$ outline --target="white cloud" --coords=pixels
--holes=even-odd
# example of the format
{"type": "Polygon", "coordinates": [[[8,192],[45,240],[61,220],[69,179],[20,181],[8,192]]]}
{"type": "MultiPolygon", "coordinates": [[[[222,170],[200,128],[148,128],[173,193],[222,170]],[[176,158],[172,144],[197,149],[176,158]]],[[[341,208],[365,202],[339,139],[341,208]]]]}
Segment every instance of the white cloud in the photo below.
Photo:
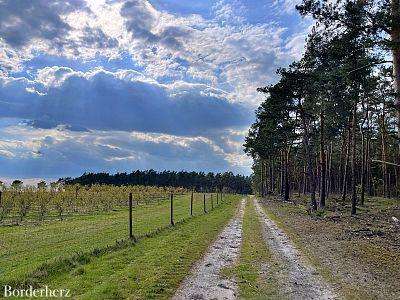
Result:
{"type": "Polygon", "coordinates": [[[59,86],[66,80],[68,76],[73,74],[75,73],[71,68],[54,66],[55,67],[46,67],[42,69],[38,70],[37,74],[36,79],[37,82],[49,87],[50,86],[55,87],[59,86]]]}
{"type": "MultiPolygon", "coordinates": [[[[274,68],[287,64],[301,53],[303,31],[295,34],[293,39],[288,41],[283,36],[286,29],[273,22],[261,24],[249,24],[243,16],[247,6],[240,1],[218,1],[213,8],[215,19],[208,20],[198,15],[179,16],[163,11],[158,11],[147,1],[142,0],[120,1],[86,1],[87,9],[69,11],[59,17],[70,28],[62,50],[62,56],[90,60],[99,55],[114,59],[127,52],[131,55],[136,63],[144,68],[146,76],[159,80],[165,78],[172,80],[186,80],[206,83],[229,94],[228,98],[233,101],[245,102],[254,108],[262,99],[255,93],[256,88],[274,80],[274,68]]],[[[0,55],[0,60],[8,61],[6,68],[17,70],[23,61],[33,57],[33,53],[44,52],[57,55],[61,54],[45,40],[36,40],[10,58],[4,54],[0,55]]],[[[286,9],[295,5],[289,1],[275,1],[272,5],[286,9]]]]}
{"type": "Polygon", "coordinates": [[[232,163],[236,172],[249,173],[249,165],[243,155],[226,150],[215,141],[207,137],[185,137],[162,134],[151,134],[136,132],[106,131],[76,132],[65,130],[60,127],[52,129],[39,129],[20,124],[15,124],[0,128],[0,132],[6,139],[0,142],[0,160],[3,165],[0,176],[5,176],[11,172],[16,176],[23,176],[46,175],[51,177],[55,175],[64,176],[78,175],[86,171],[100,171],[104,170],[127,171],[138,168],[172,169],[177,170],[184,169],[188,170],[223,171],[232,163]]]}
{"type": "Polygon", "coordinates": [[[227,128],[246,125],[250,120],[249,114],[245,106],[229,102],[222,91],[203,84],[190,83],[179,81],[166,84],[159,83],[134,70],[124,70],[112,72],[98,68],[87,72],[75,71],[69,68],[61,67],[48,67],[38,71],[36,80],[28,80],[24,78],[9,78],[0,80],[0,117],[14,117],[28,119],[32,125],[41,128],[52,128],[58,125],[64,125],[73,130],[85,130],[89,129],[137,131],[146,132],[159,132],[179,135],[192,136],[207,132],[212,132],[227,128]]]}
{"type": "Polygon", "coordinates": [[[289,38],[285,46],[285,49],[290,56],[297,60],[299,60],[302,56],[304,52],[304,48],[306,43],[306,34],[302,33],[300,33],[289,38]]]}
{"type": "MultiPolygon", "coordinates": [[[[276,68],[288,64],[302,53],[308,22],[294,25],[282,22],[286,17],[294,15],[295,1],[271,0],[259,5],[255,1],[223,0],[215,1],[208,14],[200,15],[159,10],[147,0],[108,0],[64,1],[65,8],[47,0],[38,0],[32,12],[39,12],[38,7],[53,7],[53,11],[43,8],[43,13],[54,17],[52,36],[44,33],[32,25],[45,21],[36,19],[35,14],[24,16],[12,7],[12,0],[6,0],[10,18],[6,18],[8,26],[0,28],[0,117],[15,117],[31,120],[36,129],[25,125],[4,126],[2,143],[0,143],[0,159],[10,170],[21,163],[20,173],[38,172],[55,174],[61,169],[68,173],[94,169],[117,170],[129,167],[142,168],[152,167],[197,169],[230,168],[249,171],[251,161],[243,154],[242,143],[251,119],[251,112],[262,100],[255,88],[274,82],[276,68]],[[26,69],[25,63],[41,55],[57,57],[50,64],[26,69]],[[132,58],[132,64],[108,70],[103,61],[121,59],[126,56],[132,58]],[[22,34],[19,41],[7,34],[8,27],[16,28],[22,34]],[[259,13],[256,21],[251,18],[257,10],[272,11],[268,18],[259,13]],[[64,65],[69,60],[84,64],[90,62],[91,67],[64,65]],[[13,75],[16,70],[26,75],[13,75]]],[[[0,11],[0,24],[5,13],[0,11]]]]}
{"type": "Polygon", "coordinates": [[[303,1],[301,0],[274,0],[274,5],[278,8],[278,12],[279,11],[282,13],[292,14],[296,12],[296,5],[300,4],[303,1]]]}

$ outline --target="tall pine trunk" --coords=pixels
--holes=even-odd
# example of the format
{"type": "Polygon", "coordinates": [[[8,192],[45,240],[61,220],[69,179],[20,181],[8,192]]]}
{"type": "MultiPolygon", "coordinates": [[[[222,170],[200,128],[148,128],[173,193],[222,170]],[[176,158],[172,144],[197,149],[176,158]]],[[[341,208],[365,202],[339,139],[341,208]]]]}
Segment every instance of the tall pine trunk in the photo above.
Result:
{"type": "MultiPolygon", "coordinates": [[[[393,52],[392,50],[393,58],[393,66],[394,84],[394,88],[396,93],[395,98],[395,105],[397,117],[397,136],[398,140],[397,159],[397,163],[400,164],[400,0],[391,0],[392,20],[392,29],[391,36],[393,47],[393,52]]],[[[397,168],[397,173],[400,172],[398,165],[397,168]]],[[[398,186],[400,185],[397,181],[396,184],[398,186]]]]}
{"type": "Polygon", "coordinates": [[[342,201],[344,202],[346,199],[348,184],[348,168],[350,156],[351,139],[351,135],[350,126],[348,129],[347,142],[345,158],[343,174],[342,193],[342,201]]]}
{"type": "Polygon", "coordinates": [[[384,104],[380,122],[381,138],[381,151],[382,169],[383,191],[383,196],[385,197],[389,197],[389,187],[387,166],[386,161],[387,163],[387,142],[386,125],[386,121],[385,104],[384,104]]]}
{"type": "Polygon", "coordinates": [[[263,159],[261,159],[260,162],[260,195],[263,199],[264,197],[264,168],[263,159]]]}
{"type": "Polygon", "coordinates": [[[361,188],[360,199],[360,203],[363,207],[365,200],[365,196],[366,174],[366,143],[365,130],[364,126],[367,121],[367,126],[370,124],[368,123],[369,117],[369,101],[367,104],[367,109],[365,110],[364,100],[363,102],[363,111],[365,111],[362,123],[360,126],[361,140],[361,188]]]}
{"type": "Polygon", "coordinates": [[[346,149],[346,140],[347,128],[345,128],[342,135],[342,141],[341,148],[339,165],[338,182],[338,186],[337,193],[341,192],[342,190],[343,185],[344,181],[343,179],[344,177],[344,164],[346,149]]]}
{"type": "Polygon", "coordinates": [[[300,103],[300,116],[302,121],[303,129],[303,143],[305,151],[307,166],[308,179],[310,186],[310,206],[311,210],[315,211],[317,210],[316,193],[316,183],[314,169],[314,156],[310,142],[310,133],[309,122],[306,118],[304,110],[300,103]]]}
{"type": "Polygon", "coordinates": [[[365,200],[365,180],[366,174],[365,176],[366,162],[366,152],[365,147],[366,149],[365,142],[365,137],[364,130],[361,125],[360,127],[361,135],[361,186],[360,203],[363,207],[365,200]]]}
{"type": "Polygon", "coordinates": [[[328,161],[327,180],[327,193],[326,197],[328,198],[331,192],[333,184],[332,179],[332,165],[333,147],[333,142],[331,141],[329,148],[328,157],[327,161],[328,161]]]}
{"type": "Polygon", "coordinates": [[[270,164],[271,165],[270,170],[270,190],[272,194],[274,193],[275,189],[275,161],[273,157],[270,164]]]}
{"type": "Polygon", "coordinates": [[[284,156],[284,152],[282,149],[280,152],[280,194],[282,199],[284,196],[284,190],[285,170],[284,156]]]}
{"type": "Polygon", "coordinates": [[[290,196],[290,192],[289,175],[289,161],[290,147],[288,147],[285,152],[285,156],[284,161],[285,161],[284,178],[284,186],[285,184],[284,191],[284,201],[289,201],[290,196]]]}
{"type": "Polygon", "coordinates": [[[308,191],[307,186],[308,186],[307,177],[307,164],[305,164],[303,168],[303,195],[306,195],[308,191]]]}
{"type": "Polygon", "coordinates": [[[268,167],[268,160],[264,160],[264,186],[263,184],[264,188],[264,196],[265,198],[268,194],[268,171],[267,173],[268,167]]]}
{"type": "Polygon", "coordinates": [[[320,205],[323,210],[325,208],[326,196],[326,165],[325,144],[325,127],[324,129],[325,122],[325,118],[323,113],[321,111],[320,116],[320,131],[321,129],[320,136],[320,169],[321,167],[320,175],[321,173],[320,180],[320,205]]]}
{"type": "Polygon", "coordinates": [[[351,137],[351,193],[352,191],[351,204],[352,202],[351,214],[354,215],[356,214],[357,206],[356,208],[357,203],[356,182],[356,123],[357,125],[356,118],[356,104],[354,104],[352,116],[351,137]]]}

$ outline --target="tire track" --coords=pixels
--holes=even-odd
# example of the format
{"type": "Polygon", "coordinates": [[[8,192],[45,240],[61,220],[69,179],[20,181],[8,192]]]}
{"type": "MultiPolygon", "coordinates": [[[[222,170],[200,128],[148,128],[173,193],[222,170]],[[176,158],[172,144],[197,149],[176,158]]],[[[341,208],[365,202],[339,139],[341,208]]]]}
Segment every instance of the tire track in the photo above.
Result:
{"type": "Polygon", "coordinates": [[[313,267],[305,262],[298,251],[284,232],[266,215],[258,201],[254,198],[253,200],[256,211],[262,223],[264,238],[267,244],[276,257],[282,261],[286,277],[284,282],[280,285],[284,287],[289,299],[341,299],[334,292],[331,286],[325,282],[313,267]]]}
{"type": "Polygon", "coordinates": [[[234,280],[222,278],[220,273],[222,268],[228,267],[233,265],[239,256],[242,237],[242,225],[246,199],[242,199],[237,214],[224,229],[213,244],[209,248],[205,255],[193,268],[190,275],[183,282],[173,298],[174,300],[187,299],[235,299],[237,292],[237,284],[234,280]]]}

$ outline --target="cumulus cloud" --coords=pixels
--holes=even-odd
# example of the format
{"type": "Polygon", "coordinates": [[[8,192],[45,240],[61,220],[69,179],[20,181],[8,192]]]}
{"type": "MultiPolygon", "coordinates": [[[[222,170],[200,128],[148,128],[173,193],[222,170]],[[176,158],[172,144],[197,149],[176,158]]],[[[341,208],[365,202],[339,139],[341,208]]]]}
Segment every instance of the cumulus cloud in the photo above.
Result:
{"type": "Polygon", "coordinates": [[[181,82],[164,85],[148,79],[138,72],[132,71],[108,72],[99,69],[88,73],[76,72],[68,68],[53,67],[38,71],[38,81],[30,81],[22,79],[10,79],[1,81],[0,100],[0,117],[15,117],[36,120],[33,124],[47,128],[55,125],[64,124],[78,128],[83,128],[103,130],[116,130],[170,133],[184,135],[193,135],[234,126],[243,126],[249,122],[248,113],[244,107],[227,101],[219,91],[200,84],[192,84],[181,82]]]}
{"type": "Polygon", "coordinates": [[[147,45],[159,45],[176,50],[182,49],[182,39],[188,39],[191,31],[189,27],[183,26],[183,24],[179,24],[179,26],[165,24],[168,16],[159,12],[146,0],[131,0],[125,2],[121,8],[121,15],[124,19],[124,22],[127,29],[133,36],[133,38],[143,41],[147,45]]]}
{"type": "Polygon", "coordinates": [[[36,39],[51,40],[53,44],[60,46],[64,43],[64,39],[71,27],[62,19],[62,15],[78,10],[87,9],[85,0],[68,0],[62,1],[40,0],[31,1],[17,0],[5,0],[0,2],[0,36],[5,42],[14,47],[21,47],[36,39]]]}
{"type": "Polygon", "coordinates": [[[61,56],[72,57],[92,58],[102,52],[110,56],[114,51],[108,50],[117,48],[119,44],[118,39],[105,33],[100,23],[100,19],[91,9],[86,0],[67,0],[63,1],[43,0],[28,1],[20,0],[2,0],[0,4],[0,72],[7,73],[23,70],[23,62],[43,53],[61,56]]]}
{"type": "Polygon", "coordinates": [[[82,37],[80,40],[81,45],[88,47],[86,46],[94,47],[98,49],[110,48],[114,48],[118,46],[118,40],[115,38],[110,37],[105,34],[100,28],[93,28],[86,26],[83,31],[82,37]]]}
{"type": "Polygon", "coordinates": [[[256,92],[256,88],[275,81],[275,68],[286,65],[301,54],[308,24],[295,15],[294,1],[280,0],[189,0],[185,1],[171,0],[40,0],[34,1],[12,0],[0,0],[0,148],[0,161],[2,170],[32,176],[51,174],[55,175],[62,170],[71,175],[89,170],[121,171],[130,168],[153,168],[213,170],[235,170],[249,173],[250,163],[242,151],[243,138],[252,119],[252,110],[263,100],[256,92]],[[2,120],[18,118],[20,125],[2,125],[2,120]]]}
{"type": "Polygon", "coordinates": [[[87,171],[97,172],[102,171],[112,172],[154,168],[159,169],[211,171],[218,172],[228,169],[242,173],[248,171],[248,163],[240,164],[237,160],[232,169],[231,160],[236,154],[224,150],[216,143],[205,137],[183,137],[161,134],[148,134],[137,132],[122,132],[118,131],[108,132],[101,131],[83,132],[75,132],[67,131],[60,127],[52,129],[36,129],[20,124],[9,124],[4,127],[0,127],[0,133],[4,138],[0,143],[0,161],[2,165],[0,172],[0,177],[37,177],[56,178],[62,176],[75,176],[87,171]]]}
{"type": "MultiPolygon", "coordinates": [[[[203,15],[182,15],[178,12],[171,13],[172,5],[176,5],[176,1],[170,1],[162,5],[156,1],[137,0],[117,1],[97,0],[84,4],[79,1],[73,6],[61,11],[56,9],[54,13],[63,13],[64,17],[60,19],[70,31],[64,38],[63,56],[88,60],[100,55],[115,59],[123,53],[128,53],[147,75],[160,81],[169,81],[180,80],[205,83],[216,88],[225,90],[232,101],[248,102],[254,108],[261,100],[255,92],[257,87],[273,80],[275,68],[289,63],[299,55],[297,49],[286,45],[287,40],[284,36],[287,29],[274,20],[253,22],[254,16],[261,14],[265,17],[272,8],[276,11],[279,6],[283,12],[288,2],[271,0],[261,6],[258,1],[224,0],[215,1],[208,9],[213,16],[204,19],[203,15]],[[159,7],[169,7],[170,11],[156,10],[157,3],[159,7]],[[82,9],[78,9],[80,2],[82,9]]],[[[187,4],[177,5],[188,10],[192,6],[205,10],[204,5],[197,5],[195,1],[188,1],[187,4]]],[[[11,59],[15,62],[7,68],[15,68],[23,59],[20,52],[11,59]]],[[[44,50],[40,45],[29,51],[37,51],[44,50]]],[[[301,28],[299,33],[292,33],[292,35],[304,34],[301,28]]],[[[53,53],[55,48],[45,50],[53,53]]],[[[32,58],[30,54],[24,56],[32,58]]]]}
{"type": "Polygon", "coordinates": [[[133,33],[134,37],[142,39],[146,41],[153,42],[157,41],[156,35],[151,31],[153,26],[156,21],[157,15],[157,11],[150,5],[148,1],[144,0],[135,0],[133,1],[128,1],[124,3],[121,9],[121,14],[125,19],[125,23],[128,30],[133,33]]]}
{"type": "MultiPolygon", "coordinates": [[[[284,12],[289,4],[285,2],[268,1],[262,5],[257,1],[226,0],[214,1],[211,9],[213,17],[206,18],[202,15],[182,15],[178,13],[174,13],[169,2],[163,6],[156,1],[135,0],[123,2],[121,12],[126,28],[131,34],[134,41],[127,48],[139,65],[143,66],[145,74],[160,80],[184,80],[194,82],[201,82],[226,91],[230,100],[238,102],[245,102],[254,108],[260,103],[261,99],[256,92],[256,88],[274,80],[276,68],[288,64],[298,57],[298,52],[292,47],[286,45],[289,35],[303,34],[303,26],[299,27],[297,32],[288,32],[288,28],[275,20],[271,19],[267,21],[266,16],[273,16],[269,10],[284,12]],[[168,11],[158,11],[153,4],[168,8],[168,11]],[[257,23],[252,19],[257,15],[257,23]]],[[[195,1],[189,1],[182,6],[188,7],[194,5],[195,1]]]]}

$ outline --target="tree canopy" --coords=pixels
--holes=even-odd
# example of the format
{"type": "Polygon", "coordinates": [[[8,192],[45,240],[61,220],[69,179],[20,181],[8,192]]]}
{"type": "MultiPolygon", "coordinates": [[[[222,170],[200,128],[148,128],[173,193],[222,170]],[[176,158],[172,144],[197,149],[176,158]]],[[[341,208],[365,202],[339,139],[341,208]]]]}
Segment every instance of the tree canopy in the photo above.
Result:
{"type": "Polygon", "coordinates": [[[284,68],[277,70],[279,80],[275,84],[257,89],[267,97],[256,112],[256,121],[252,126],[244,144],[245,150],[254,160],[254,184],[261,195],[276,192],[280,193],[284,200],[289,200],[291,190],[296,189],[310,195],[310,208],[316,210],[319,205],[323,210],[328,193],[342,194],[343,200],[350,194],[353,214],[357,213],[357,204],[363,205],[365,192],[387,196],[399,195],[400,131],[400,75],[399,71],[400,51],[400,9],[399,0],[364,1],[360,0],[340,0],[332,1],[304,0],[297,8],[301,15],[314,17],[315,23],[307,38],[305,51],[301,59],[284,68]],[[316,194],[320,197],[317,203],[316,194]]]}

